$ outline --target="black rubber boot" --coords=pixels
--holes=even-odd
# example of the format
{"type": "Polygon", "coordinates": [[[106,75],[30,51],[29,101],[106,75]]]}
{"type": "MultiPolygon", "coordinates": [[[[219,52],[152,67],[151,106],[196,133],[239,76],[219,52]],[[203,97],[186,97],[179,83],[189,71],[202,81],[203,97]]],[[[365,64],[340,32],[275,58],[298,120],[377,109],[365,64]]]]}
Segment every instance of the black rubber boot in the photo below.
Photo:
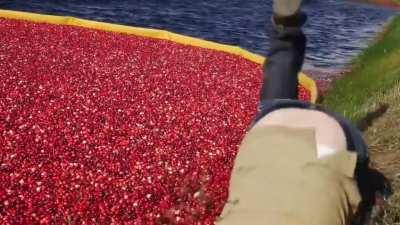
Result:
{"type": "Polygon", "coordinates": [[[300,27],[304,24],[306,20],[306,16],[305,14],[301,12],[302,0],[274,0],[273,3],[273,21],[274,25],[278,26],[289,27],[300,27]]]}
{"type": "Polygon", "coordinates": [[[273,3],[273,12],[276,17],[291,17],[299,13],[302,4],[302,0],[274,0],[273,3]]]}

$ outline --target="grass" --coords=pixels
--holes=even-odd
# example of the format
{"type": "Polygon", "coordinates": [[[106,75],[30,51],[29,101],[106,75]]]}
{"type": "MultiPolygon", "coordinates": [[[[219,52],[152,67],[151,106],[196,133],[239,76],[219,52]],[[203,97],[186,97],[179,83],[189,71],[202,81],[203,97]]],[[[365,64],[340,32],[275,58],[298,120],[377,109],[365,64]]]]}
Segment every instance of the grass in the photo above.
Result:
{"type": "Polygon", "coordinates": [[[372,99],[376,98],[394,87],[396,83],[400,82],[400,15],[392,20],[390,24],[386,27],[384,32],[376,39],[374,43],[353,61],[353,65],[350,73],[335,82],[330,90],[324,98],[323,104],[334,111],[341,113],[354,122],[357,122],[364,117],[369,111],[374,110],[374,105],[369,105],[372,99]]]}
{"type": "Polygon", "coordinates": [[[382,219],[378,224],[381,225],[400,225],[400,142],[400,117],[400,84],[398,84],[384,95],[379,96],[376,100],[382,102],[388,102],[392,103],[391,106],[384,116],[375,122],[372,127],[365,132],[364,136],[369,146],[369,150],[371,157],[371,165],[385,175],[391,182],[392,187],[394,191],[394,195],[389,200],[387,209],[382,219]]]}

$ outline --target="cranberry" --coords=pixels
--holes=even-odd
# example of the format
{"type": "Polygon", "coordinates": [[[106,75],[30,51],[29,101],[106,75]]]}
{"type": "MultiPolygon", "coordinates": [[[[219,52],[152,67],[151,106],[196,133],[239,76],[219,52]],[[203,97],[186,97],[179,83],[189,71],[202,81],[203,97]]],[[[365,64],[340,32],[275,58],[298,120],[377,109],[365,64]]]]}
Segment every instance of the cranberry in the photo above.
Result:
{"type": "MultiPolygon", "coordinates": [[[[211,224],[220,213],[227,198],[230,173],[240,143],[256,112],[261,82],[261,66],[242,57],[218,51],[178,44],[171,41],[147,38],[70,26],[62,26],[5,19],[0,19],[0,217],[2,224],[153,224],[159,221],[168,221],[178,224],[211,224]]],[[[300,88],[300,98],[309,99],[309,92],[300,88]]]]}

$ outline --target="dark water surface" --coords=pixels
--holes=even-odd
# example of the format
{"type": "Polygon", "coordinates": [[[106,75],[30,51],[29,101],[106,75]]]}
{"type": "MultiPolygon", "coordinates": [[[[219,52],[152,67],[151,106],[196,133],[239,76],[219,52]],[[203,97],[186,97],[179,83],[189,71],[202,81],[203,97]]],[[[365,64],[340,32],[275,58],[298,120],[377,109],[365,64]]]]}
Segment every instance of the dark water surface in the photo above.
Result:
{"type": "MultiPolygon", "coordinates": [[[[265,54],[268,48],[269,38],[265,31],[267,18],[271,15],[271,0],[209,0],[203,1],[181,0],[53,0],[0,0],[0,8],[5,9],[26,11],[50,14],[73,16],[95,20],[144,27],[158,28],[222,43],[237,45],[256,53],[265,54]]],[[[305,28],[309,41],[306,64],[307,68],[320,67],[336,68],[344,66],[354,55],[360,52],[376,34],[387,20],[397,12],[392,10],[368,5],[358,4],[342,0],[309,0],[305,8],[309,15],[309,20],[305,28]]]]}

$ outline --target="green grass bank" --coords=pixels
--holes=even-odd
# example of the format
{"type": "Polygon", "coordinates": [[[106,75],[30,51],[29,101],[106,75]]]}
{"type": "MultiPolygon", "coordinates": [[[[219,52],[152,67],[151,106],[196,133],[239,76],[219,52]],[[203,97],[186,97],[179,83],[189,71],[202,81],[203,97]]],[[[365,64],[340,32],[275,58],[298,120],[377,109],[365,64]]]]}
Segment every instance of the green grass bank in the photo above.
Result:
{"type": "Polygon", "coordinates": [[[353,60],[350,72],[335,82],[324,98],[322,104],[335,111],[343,114],[352,121],[357,122],[366,116],[368,112],[372,111],[380,104],[379,100],[400,82],[400,16],[396,16],[384,29],[384,30],[368,48],[361,54],[353,60]]]}

